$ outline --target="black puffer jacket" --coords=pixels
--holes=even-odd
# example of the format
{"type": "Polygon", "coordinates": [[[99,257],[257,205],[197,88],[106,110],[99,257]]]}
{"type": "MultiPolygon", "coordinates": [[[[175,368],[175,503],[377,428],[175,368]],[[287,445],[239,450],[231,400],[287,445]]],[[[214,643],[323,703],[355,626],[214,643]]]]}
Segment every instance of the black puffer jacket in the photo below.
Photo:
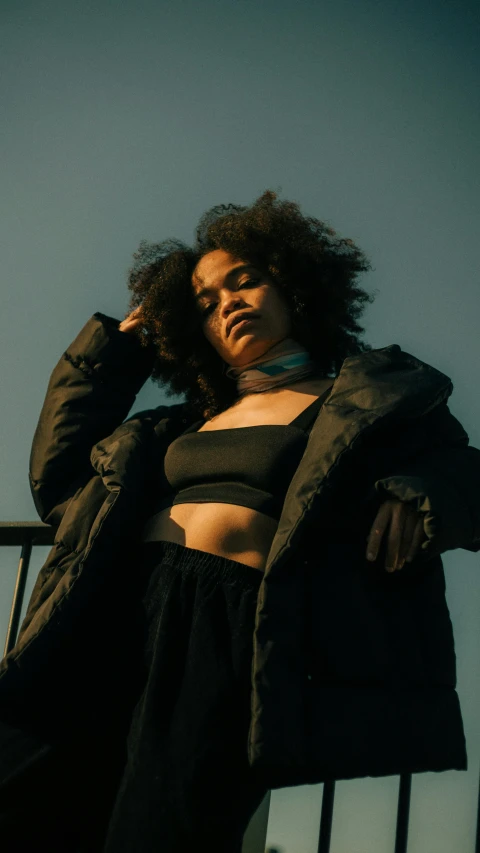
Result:
{"type": "MultiPolygon", "coordinates": [[[[464,734],[457,694],[454,643],[447,604],[441,553],[458,548],[480,550],[480,454],[446,404],[453,385],[446,375],[393,345],[346,359],[311,432],[307,448],[289,487],[259,593],[252,665],[252,716],[248,746],[250,762],[269,788],[338,779],[467,768],[464,734]],[[381,501],[389,495],[407,501],[424,514],[425,541],[420,555],[400,572],[385,573],[385,548],[374,565],[365,559],[366,538],[381,501]]],[[[116,319],[97,312],[85,325],[53,370],[34,437],[29,471],[32,493],[41,520],[56,527],[55,543],[37,579],[15,646],[0,664],[0,717],[57,739],[100,728],[114,718],[127,720],[143,676],[138,660],[142,642],[138,603],[144,580],[134,552],[140,529],[156,497],[156,477],[168,446],[188,425],[183,404],[147,409],[124,421],[151,369],[153,356],[133,337],[119,331],[116,319]]]]}

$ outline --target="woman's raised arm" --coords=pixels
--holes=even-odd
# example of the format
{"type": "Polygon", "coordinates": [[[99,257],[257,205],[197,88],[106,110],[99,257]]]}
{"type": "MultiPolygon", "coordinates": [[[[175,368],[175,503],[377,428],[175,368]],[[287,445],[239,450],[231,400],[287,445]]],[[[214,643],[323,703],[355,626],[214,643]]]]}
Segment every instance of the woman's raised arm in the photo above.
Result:
{"type": "Polygon", "coordinates": [[[41,519],[46,523],[58,526],[69,498],[94,474],[90,459],[91,449],[98,441],[107,436],[126,418],[140,389],[150,374],[155,356],[151,348],[143,348],[136,335],[128,334],[141,323],[136,310],[122,322],[98,312],[91,317],[64,353],[52,372],[33,439],[29,465],[29,479],[34,503],[41,519]]]}

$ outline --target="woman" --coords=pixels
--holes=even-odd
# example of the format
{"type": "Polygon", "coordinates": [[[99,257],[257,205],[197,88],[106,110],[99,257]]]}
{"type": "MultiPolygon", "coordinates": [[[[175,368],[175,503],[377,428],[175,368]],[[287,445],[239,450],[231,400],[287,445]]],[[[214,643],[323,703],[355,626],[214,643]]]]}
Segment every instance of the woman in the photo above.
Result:
{"type": "Polygon", "coordinates": [[[360,304],[370,299],[354,280],[369,265],[359,249],[317,220],[304,218],[294,203],[275,204],[275,193],[266,192],[249,208],[215,209],[201,220],[194,251],[173,242],[141,246],[128,282],[139,304],[121,323],[98,313],[86,324],[53,372],[33,443],[30,471],[33,496],[41,519],[57,528],[54,546],[37,580],[16,645],[0,666],[0,718],[25,734],[26,774],[13,760],[0,792],[5,838],[22,790],[38,815],[42,759],[48,756],[51,785],[68,792],[42,830],[51,850],[113,853],[200,850],[240,852],[245,828],[269,788],[370,775],[466,767],[462,722],[455,687],[454,653],[439,552],[458,547],[480,549],[479,454],[445,404],[452,388],[449,378],[393,345],[376,351],[358,341],[360,304]],[[141,412],[122,422],[147,376],[167,385],[167,394],[186,393],[186,403],[141,412]]]}

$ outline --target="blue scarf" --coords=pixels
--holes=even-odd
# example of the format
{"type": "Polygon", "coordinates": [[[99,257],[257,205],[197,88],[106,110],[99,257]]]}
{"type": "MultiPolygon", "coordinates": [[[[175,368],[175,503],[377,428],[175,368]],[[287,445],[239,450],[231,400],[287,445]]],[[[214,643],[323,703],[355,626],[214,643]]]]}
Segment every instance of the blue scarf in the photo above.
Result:
{"type": "Polygon", "coordinates": [[[248,393],[257,393],[290,384],[313,375],[328,375],[319,370],[318,365],[311,358],[307,350],[291,338],[287,338],[277,344],[268,351],[268,357],[264,355],[241,367],[230,367],[224,370],[227,376],[237,382],[238,395],[241,397],[248,393]]]}

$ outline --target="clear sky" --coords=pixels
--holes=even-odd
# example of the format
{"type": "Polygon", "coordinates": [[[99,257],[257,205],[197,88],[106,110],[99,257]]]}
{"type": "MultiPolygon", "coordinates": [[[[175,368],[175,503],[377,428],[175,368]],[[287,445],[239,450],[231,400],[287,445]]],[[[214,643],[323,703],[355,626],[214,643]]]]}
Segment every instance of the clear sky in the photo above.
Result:
{"type": "MultiPolygon", "coordinates": [[[[365,339],[376,348],[394,343],[447,374],[455,384],[449,407],[469,433],[472,444],[480,448],[480,404],[477,371],[480,361],[479,218],[479,4],[462,0],[202,0],[95,2],[61,0],[1,4],[0,15],[2,272],[0,330],[3,418],[0,448],[0,520],[38,520],[27,481],[31,442],[52,369],[78,332],[96,310],[121,319],[128,308],[127,271],[140,239],[180,238],[191,245],[199,216],[216,203],[251,204],[267,187],[300,204],[303,213],[323,219],[364,248],[375,269],[361,278],[362,286],[379,293],[364,315],[365,339]]],[[[447,595],[456,641],[459,694],[466,730],[469,771],[414,775],[408,853],[473,853],[480,754],[480,555],[458,550],[444,555],[447,595]]],[[[337,782],[331,853],[383,853],[393,851],[398,777],[337,782]]],[[[267,842],[284,853],[316,853],[322,785],[273,791],[267,842]]],[[[4,547],[0,556],[0,633],[5,636],[19,550],[4,547]]],[[[167,399],[148,379],[131,411],[183,399],[167,399]]],[[[25,604],[49,549],[37,547],[33,554],[25,604]]]]}

